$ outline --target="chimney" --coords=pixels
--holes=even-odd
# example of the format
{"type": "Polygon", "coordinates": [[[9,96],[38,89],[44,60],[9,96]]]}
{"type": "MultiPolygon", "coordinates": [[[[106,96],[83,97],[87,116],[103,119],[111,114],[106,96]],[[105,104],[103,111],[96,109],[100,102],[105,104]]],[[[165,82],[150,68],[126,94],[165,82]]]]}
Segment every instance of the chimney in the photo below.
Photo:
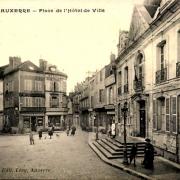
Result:
{"type": "Polygon", "coordinates": [[[43,71],[47,70],[47,61],[46,61],[42,59],[40,59],[39,62],[39,66],[43,71]]]}
{"type": "Polygon", "coordinates": [[[110,61],[111,63],[115,62],[115,54],[111,53],[110,57],[110,61]]]}
{"type": "Polygon", "coordinates": [[[21,64],[21,58],[19,57],[13,56],[15,57],[10,56],[9,59],[9,66],[12,68],[14,68],[21,64]]]}

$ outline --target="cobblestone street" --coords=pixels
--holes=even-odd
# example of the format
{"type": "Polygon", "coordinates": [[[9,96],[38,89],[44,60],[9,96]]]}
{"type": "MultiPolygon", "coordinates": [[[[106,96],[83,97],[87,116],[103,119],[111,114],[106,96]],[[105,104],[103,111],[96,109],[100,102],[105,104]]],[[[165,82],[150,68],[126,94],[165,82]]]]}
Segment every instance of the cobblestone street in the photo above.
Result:
{"type": "Polygon", "coordinates": [[[135,180],[137,178],[122,171],[118,169],[112,167],[106,164],[98,158],[96,154],[92,151],[88,145],[88,133],[82,131],[78,129],[75,136],[66,136],[65,132],[58,133],[59,135],[58,137],[55,132],[51,140],[47,135],[48,134],[43,134],[43,139],[41,140],[38,139],[38,135],[35,135],[35,145],[29,145],[29,135],[19,136],[0,136],[0,154],[1,152],[0,161],[0,178],[3,179],[13,178],[20,179],[24,178],[29,179],[83,179],[127,179],[131,179],[135,180]]]}

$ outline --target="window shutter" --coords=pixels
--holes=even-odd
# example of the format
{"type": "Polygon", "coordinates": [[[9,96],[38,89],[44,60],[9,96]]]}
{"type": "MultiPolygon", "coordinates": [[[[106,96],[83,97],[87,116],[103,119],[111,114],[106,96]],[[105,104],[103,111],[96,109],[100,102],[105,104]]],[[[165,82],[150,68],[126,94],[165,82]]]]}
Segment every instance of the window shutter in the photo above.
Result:
{"type": "Polygon", "coordinates": [[[170,98],[166,98],[166,131],[170,131],[170,98]]]}
{"type": "Polygon", "coordinates": [[[157,129],[157,102],[154,98],[153,103],[153,129],[157,129]]]}

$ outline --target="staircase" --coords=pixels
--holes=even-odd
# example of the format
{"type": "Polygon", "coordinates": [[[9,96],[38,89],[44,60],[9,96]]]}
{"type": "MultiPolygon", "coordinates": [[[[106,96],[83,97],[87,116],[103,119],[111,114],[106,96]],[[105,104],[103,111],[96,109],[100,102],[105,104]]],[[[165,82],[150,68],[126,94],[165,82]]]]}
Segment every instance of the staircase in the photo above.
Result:
{"type": "MultiPolygon", "coordinates": [[[[123,158],[124,151],[123,153],[124,146],[124,143],[121,143],[120,140],[116,139],[112,139],[107,137],[102,139],[101,139],[94,142],[93,143],[96,147],[106,158],[111,159],[123,158]]],[[[139,157],[143,157],[144,155],[145,142],[136,142],[137,146],[137,156],[139,157]]],[[[130,153],[133,143],[134,142],[130,143],[128,141],[127,146],[127,154],[129,158],[130,153]]]]}

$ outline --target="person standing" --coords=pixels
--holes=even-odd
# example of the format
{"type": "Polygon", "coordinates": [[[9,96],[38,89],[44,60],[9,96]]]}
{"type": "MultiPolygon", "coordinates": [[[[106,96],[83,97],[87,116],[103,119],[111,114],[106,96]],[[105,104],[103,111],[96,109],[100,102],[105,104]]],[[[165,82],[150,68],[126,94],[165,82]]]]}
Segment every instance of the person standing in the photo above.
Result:
{"type": "Polygon", "coordinates": [[[52,135],[53,137],[53,131],[51,126],[48,132],[49,137],[50,135],[50,140],[52,135]]]}
{"type": "Polygon", "coordinates": [[[154,167],[153,160],[154,162],[154,148],[152,144],[149,142],[151,142],[149,138],[147,138],[145,139],[146,143],[144,153],[144,159],[143,164],[146,169],[153,169],[154,167]]]}
{"type": "Polygon", "coordinates": [[[30,143],[30,145],[34,144],[34,139],[32,131],[31,131],[29,135],[30,143]]]}
{"type": "Polygon", "coordinates": [[[73,135],[75,135],[76,127],[74,125],[71,130],[71,135],[75,136],[73,135]]]}
{"type": "Polygon", "coordinates": [[[115,125],[114,120],[111,126],[111,134],[112,138],[115,138],[116,135],[115,130],[115,125]]]}
{"type": "Polygon", "coordinates": [[[135,142],[132,146],[129,158],[130,158],[130,165],[133,159],[134,161],[134,168],[136,165],[136,161],[137,149],[137,145],[135,142]]]}
{"type": "Polygon", "coordinates": [[[40,128],[39,133],[39,140],[41,140],[42,136],[42,130],[40,128]]]}

